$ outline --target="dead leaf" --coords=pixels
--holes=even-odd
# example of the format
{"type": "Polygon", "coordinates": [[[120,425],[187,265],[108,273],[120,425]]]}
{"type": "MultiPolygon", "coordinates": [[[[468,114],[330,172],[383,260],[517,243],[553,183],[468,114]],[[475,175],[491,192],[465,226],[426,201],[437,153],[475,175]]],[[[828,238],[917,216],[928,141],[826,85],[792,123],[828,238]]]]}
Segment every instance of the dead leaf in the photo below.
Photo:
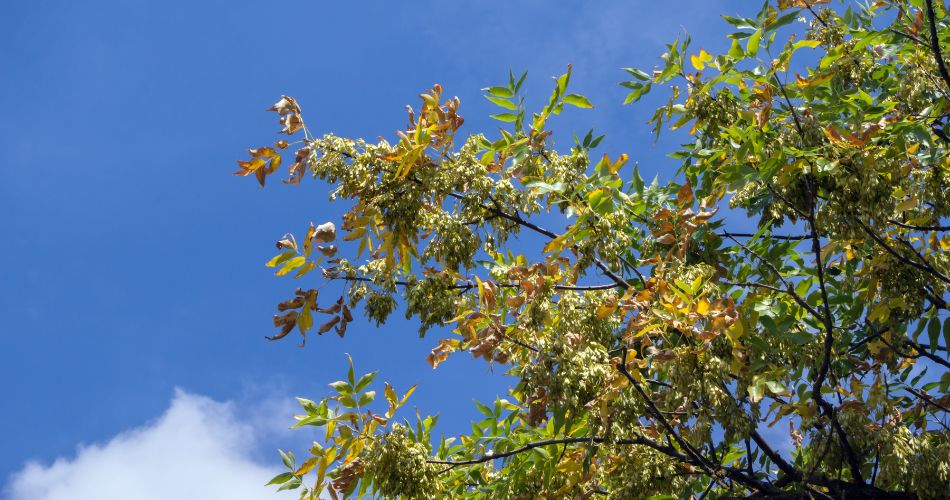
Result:
{"type": "Polygon", "coordinates": [[[291,113],[297,114],[301,111],[295,99],[289,96],[282,95],[280,100],[266,111],[273,111],[277,112],[282,116],[291,113]]]}

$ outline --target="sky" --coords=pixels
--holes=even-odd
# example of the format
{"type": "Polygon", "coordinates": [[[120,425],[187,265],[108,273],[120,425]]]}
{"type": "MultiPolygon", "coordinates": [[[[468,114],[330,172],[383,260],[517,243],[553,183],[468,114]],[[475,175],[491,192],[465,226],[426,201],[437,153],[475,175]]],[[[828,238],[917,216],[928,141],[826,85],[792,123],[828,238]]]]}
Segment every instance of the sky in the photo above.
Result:
{"type": "Polygon", "coordinates": [[[653,68],[667,43],[687,29],[695,47],[723,51],[729,27],[717,15],[755,15],[759,2],[682,0],[664,3],[636,0],[468,2],[169,1],[107,1],[7,0],[0,4],[0,174],[0,389],[0,499],[226,498],[263,499],[275,497],[264,484],[278,469],[277,447],[305,450],[312,436],[290,431],[295,395],[315,399],[330,395],[327,383],[345,376],[348,352],[360,371],[377,370],[401,392],[416,383],[420,387],[408,404],[424,414],[440,413],[440,429],[449,434],[465,431],[475,415],[472,399],[491,401],[509,385],[500,371],[460,353],[434,371],[423,360],[445,331],[434,330],[423,340],[399,312],[381,329],[359,319],[344,338],[315,336],[301,349],[296,338],[268,343],[274,306],[303,283],[277,278],[264,266],[281,234],[303,231],[309,222],[338,221],[343,207],[328,203],[326,186],[307,180],[297,188],[274,182],[262,191],[253,180],[231,176],[247,148],[276,141],[277,116],[263,112],[284,93],[298,98],[312,132],[367,138],[391,137],[405,122],[405,105],[436,82],[461,99],[466,130],[493,132],[499,125],[487,117],[496,111],[478,89],[507,81],[508,70],[527,71],[528,106],[546,99],[554,77],[573,64],[572,90],[589,96],[594,110],[567,110],[557,121],[559,140],[592,128],[607,135],[602,150],[629,153],[645,174],[671,178],[678,164],[664,156],[677,142],[665,137],[655,144],[647,122],[657,95],[638,106],[623,106],[622,67],[653,68]]]}

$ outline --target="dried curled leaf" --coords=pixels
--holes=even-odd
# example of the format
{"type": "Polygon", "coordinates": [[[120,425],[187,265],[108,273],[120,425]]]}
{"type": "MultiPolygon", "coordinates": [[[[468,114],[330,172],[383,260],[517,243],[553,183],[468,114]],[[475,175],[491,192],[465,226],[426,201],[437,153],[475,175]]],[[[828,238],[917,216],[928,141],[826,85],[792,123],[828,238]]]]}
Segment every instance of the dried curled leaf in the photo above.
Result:
{"type": "Polygon", "coordinates": [[[314,241],[318,243],[328,243],[334,241],[336,237],[336,231],[335,224],[331,222],[327,222],[316,227],[314,237],[314,241]]]}
{"type": "Polygon", "coordinates": [[[273,111],[277,112],[282,116],[292,113],[300,113],[300,109],[295,99],[289,96],[282,95],[280,100],[268,109],[267,111],[273,111]]]}

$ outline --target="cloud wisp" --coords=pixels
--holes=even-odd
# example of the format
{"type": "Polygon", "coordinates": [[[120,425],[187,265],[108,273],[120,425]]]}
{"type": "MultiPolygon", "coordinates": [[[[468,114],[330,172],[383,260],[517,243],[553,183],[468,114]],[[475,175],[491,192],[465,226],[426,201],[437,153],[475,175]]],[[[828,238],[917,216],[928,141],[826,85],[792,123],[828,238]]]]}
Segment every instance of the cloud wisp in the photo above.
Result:
{"type": "Polygon", "coordinates": [[[0,497],[6,500],[149,500],[226,498],[230,500],[275,499],[274,488],[263,486],[278,470],[270,464],[261,464],[254,459],[255,441],[262,431],[257,422],[243,421],[236,416],[234,405],[191,394],[179,389],[175,394],[167,411],[153,422],[115,436],[105,444],[80,446],[73,458],[57,458],[50,466],[31,461],[10,477],[0,497]]]}

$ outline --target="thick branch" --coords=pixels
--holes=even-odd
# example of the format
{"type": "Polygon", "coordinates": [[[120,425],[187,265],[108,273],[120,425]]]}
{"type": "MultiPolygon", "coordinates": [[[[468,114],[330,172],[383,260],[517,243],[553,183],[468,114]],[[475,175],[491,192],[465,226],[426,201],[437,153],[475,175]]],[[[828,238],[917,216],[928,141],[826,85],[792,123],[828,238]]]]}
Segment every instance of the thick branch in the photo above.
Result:
{"type": "Polygon", "coordinates": [[[927,17],[930,35],[930,46],[937,64],[940,75],[944,82],[950,87],[950,75],[944,61],[939,43],[939,39],[937,31],[934,6],[932,0],[926,0],[927,17]]]}
{"type": "MultiPolygon", "coordinates": [[[[593,291],[614,289],[620,286],[615,283],[606,283],[608,284],[586,285],[553,285],[554,290],[573,291],[593,291]]],[[[372,278],[359,276],[339,276],[331,279],[338,279],[347,281],[376,283],[372,278]]],[[[465,291],[474,289],[476,285],[473,283],[457,284],[451,285],[446,289],[453,290],[460,290],[465,291]]],[[[522,285],[515,283],[493,283],[500,288],[518,288],[522,285]]],[[[393,282],[396,286],[410,286],[410,282],[398,280],[393,282]]]]}
{"type": "Polygon", "coordinates": [[[592,436],[590,437],[578,437],[558,438],[532,442],[510,451],[498,453],[487,453],[475,458],[466,460],[441,460],[431,459],[426,462],[434,464],[458,466],[473,465],[506,458],[544,446],[563,444],[602,443],[608,442],[625,445],[644,445],[688,463],[687,458],[671,447],[661,445],[644,437],[611,441],[601,436],[592,436]]]}
{"type": "MultiPolygon", "coordinates": [[[[792,241],[803,240],[807,239],[811,236],[807,235],[770,235],[767,237],[771,239],[782,240],[788,240],[792,241]]],[[[739,237],[750,238],[756,235],[752,233],[742,233],[724,232],[722,233],[715,233],[721,237],[739,237]]]]}
{"type": "Polygon", "coordinates": [[[834,328],[827,289],[825,284],[824,271],[821,256],[821,247],[815,219],[815,203],[813,199],[810,205],[810,212],[808,220],[812,241],[812,250],[816,260],[816,269],[824,312],[825,339],[821,365],[812,387],[812,397],[817,404],[831,421],[833,427],[841,442],[842,447],[854,480],[860,484],[864,483],[858,458],[845,432],[837,418],[834,408],[822,397],[821,390],[829,371],[834,339],[834,328]]]}

